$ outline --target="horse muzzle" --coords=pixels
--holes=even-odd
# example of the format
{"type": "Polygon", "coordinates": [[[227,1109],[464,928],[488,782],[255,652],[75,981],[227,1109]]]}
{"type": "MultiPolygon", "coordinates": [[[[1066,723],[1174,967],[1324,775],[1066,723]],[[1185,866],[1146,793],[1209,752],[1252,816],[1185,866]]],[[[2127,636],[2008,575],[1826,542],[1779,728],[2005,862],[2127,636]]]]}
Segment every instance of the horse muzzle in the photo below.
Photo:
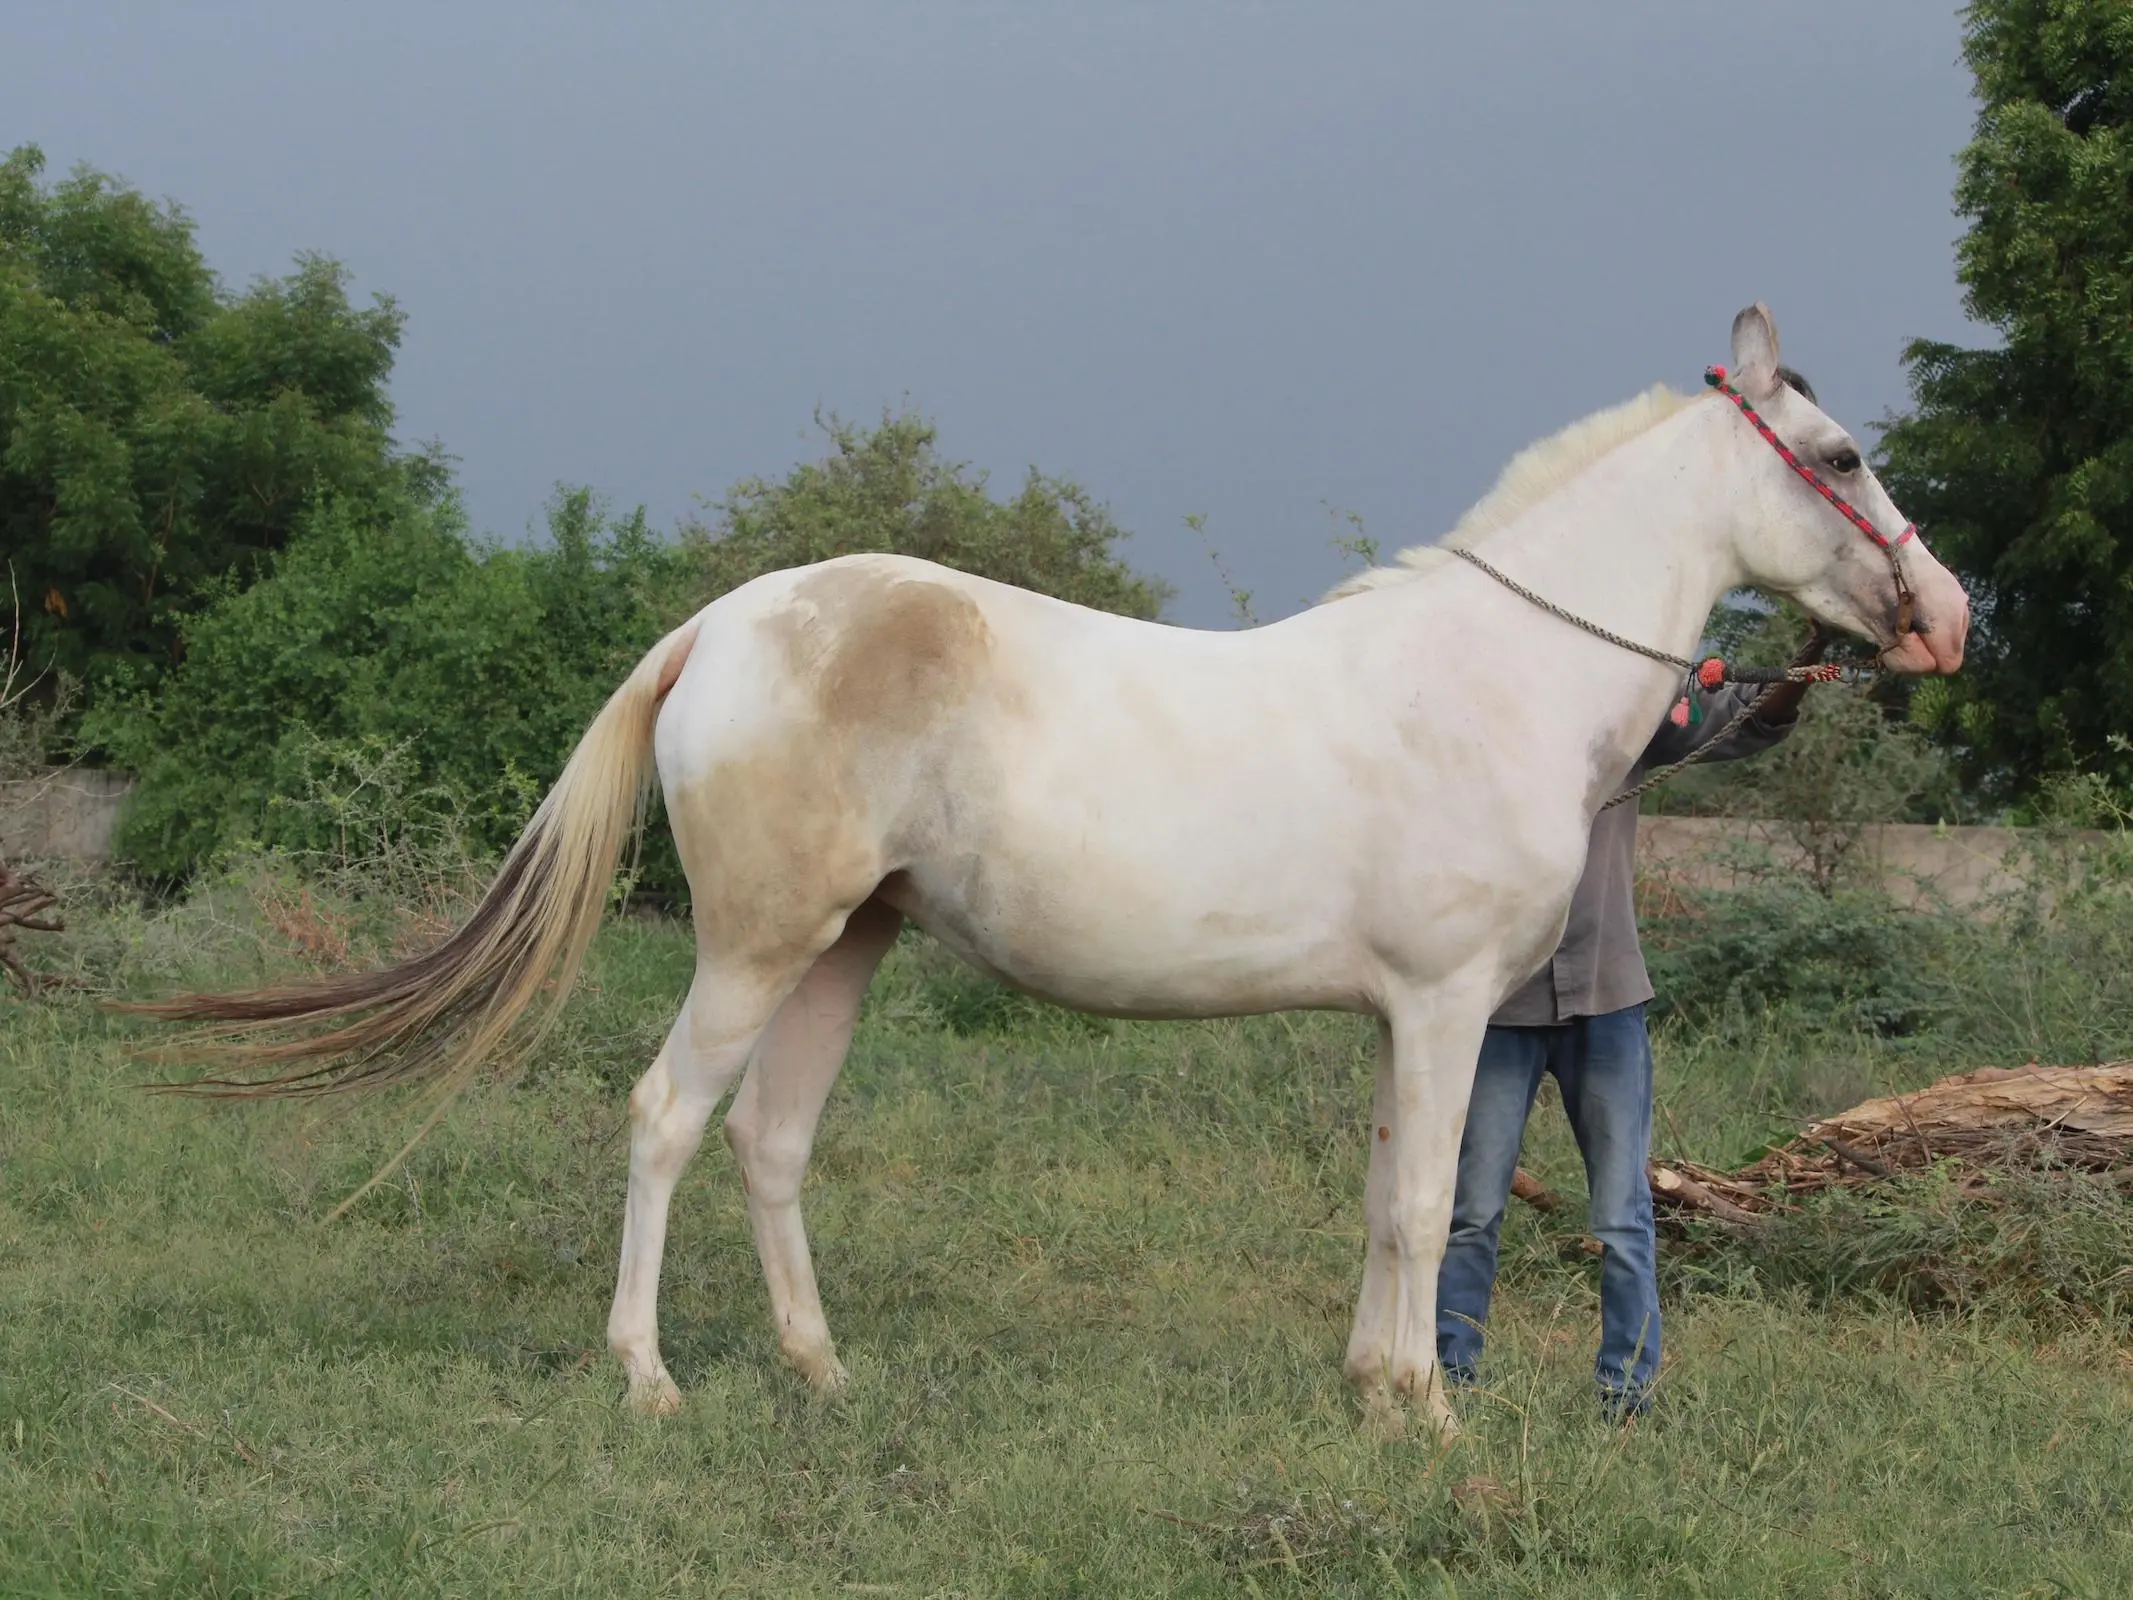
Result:
{"type": "Polygon", "coordinates": [[[1959,670],[1963,660],[1969,624],[1969,610],[1966,598],[1952,613],[1943,612],[1936,618],[1923,605],[1916,607],[1908,630],[1897,632],[1894,641],[1881,652],[1880,661],[1888,670],[1909,674],[1951,674],[1959,670]]]}

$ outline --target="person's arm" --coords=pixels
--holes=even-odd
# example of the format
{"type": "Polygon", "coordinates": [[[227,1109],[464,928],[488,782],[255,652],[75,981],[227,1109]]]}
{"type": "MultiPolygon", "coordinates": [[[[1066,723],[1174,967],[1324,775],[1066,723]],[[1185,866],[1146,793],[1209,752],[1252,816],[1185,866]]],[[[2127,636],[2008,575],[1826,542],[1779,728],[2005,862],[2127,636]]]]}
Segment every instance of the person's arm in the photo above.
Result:
{"type": "MultiPolygon", "coordinates": [[[[1770,697],[1754,720],[1773,728],[1789,728],[1795,720],[1809,685],[1804,682],[1786,682],[1775,686],[1770,697]]],[[[1789,666],[1805,666],[1817,664],[1825,653],[1830,637],[1820,623],[1813,623],[1807,641],[1789,662],[1789,666]]]]}
{"type": "MultiPolygon", "coordinates": [[[[1776,685],[1729,684],[1711,692],[1692,687],[1701,718],[1691,727],[1678,727],[1670,720],[1659,729],[1641,759],[1644,767],[1674,763],[1699,750],[1701,761],[1737,759],[1769,748],[1790,733],[1808,685],[1789,681],[1776,685]],[[1722,741],[1720,736],[1738,713],[1767,691],[1769,696],[1758,712],[1722,741]]],[[[1815,664],[1829,644],[1829,636],[1816,624],[1807,641],[1788,664],[1796,666],[1815,664]]]]}

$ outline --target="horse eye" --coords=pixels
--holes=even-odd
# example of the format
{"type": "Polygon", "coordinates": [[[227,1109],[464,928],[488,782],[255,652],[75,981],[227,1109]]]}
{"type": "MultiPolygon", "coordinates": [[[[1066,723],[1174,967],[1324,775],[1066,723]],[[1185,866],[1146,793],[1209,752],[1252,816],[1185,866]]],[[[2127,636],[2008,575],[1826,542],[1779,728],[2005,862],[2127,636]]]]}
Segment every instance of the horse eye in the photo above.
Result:
{"type": "Polygon", "coordinates": [[[1843,449],[1830,458],[1830,466],[1839,474],[1847,474],[1857,471],[1863,465],[1858,451],[1851,449],[1843,449]]]}

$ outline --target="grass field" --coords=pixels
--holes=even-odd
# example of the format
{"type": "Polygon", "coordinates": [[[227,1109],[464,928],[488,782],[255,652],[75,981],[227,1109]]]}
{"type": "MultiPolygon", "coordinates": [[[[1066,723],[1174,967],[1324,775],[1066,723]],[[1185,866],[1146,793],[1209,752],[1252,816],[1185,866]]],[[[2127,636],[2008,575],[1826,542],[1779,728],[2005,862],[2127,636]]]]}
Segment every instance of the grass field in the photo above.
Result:
{"type": "MultiPolygon", "coordinates": [[[[2133,1366],[2114,1304],[2039,1317],[2002,1298],[1924,1314],[1897,1292],[1829,1293],[1740,1251],[1670,1252],[1663,1406],[1632,1430],[1605,1428],[1590,1401],[1596,1282],[1571,1225],[1513,1208],[1487,1390],[1465,1407],[1471,1433],[1454,1448],[1366,1439],[1338,1371],[1360,1267],[1368,1028],[1352,1018],[1298,1017],[1200,1025],[1090,1025],[951,978],[919,947],[892,956],[822,1130],[808,1200],[823,1294],[853,1385],[825,1403],[779,1367],[730,1155],[711,1139],[677,1196],[662,1305],[665,1352],[686,1399],[676,1419],[635,1421],[602,1343],[624,1184],[623,1096],[686,986],[690,945],[673,925],[622,923],[602,935],[586,996],[518,1080],[478,1085],[393,1182],[338,1224],[320,1220],[406,1133],[405,1107],[223,1106],[141,1096],[134,1028],[78,998],[0,1006],[0,1592],[9,1595],[673,1594],[1654,1596],[2118,1596],[2133,1591],[2133,1366]]],[[[1740,1029],[1661,1035],[1662,1147],[1725,1161],[1860,1093],[1979,1063],[1915,1048],[1740,1029]]],[[[127,984],[245,975],[207,924],[128,957],[127,984]]],[[[1577,1162],[1553,1105],[1538,1112],[1528,1162],[1561,1192],[1582,1193],[1577,1162]]]]}

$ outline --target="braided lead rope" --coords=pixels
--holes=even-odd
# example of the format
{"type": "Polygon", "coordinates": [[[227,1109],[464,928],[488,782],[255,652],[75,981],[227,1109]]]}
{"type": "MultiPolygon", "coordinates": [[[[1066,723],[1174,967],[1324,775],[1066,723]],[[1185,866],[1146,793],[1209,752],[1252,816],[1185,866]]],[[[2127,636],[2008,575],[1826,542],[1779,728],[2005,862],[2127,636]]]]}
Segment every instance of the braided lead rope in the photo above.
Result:
{"type": "Polygon", "coordinates": [[[1598,808],[1603,812],[1639,797],[1645,792],[1668,780],[1682,770],[1703,760],[1758,713],[1781,684],[1771,683],[1712,737],[1692,750],[1680,760],[1655,769],[1640,783],[1615,795],[1598,808]]]}
{"type": "Polygon", "coordinates": [[[1686,672],[1705,690],[1714,690],[1726,683],[1756,683],[1862,681],[1869,675],[1862,670],[1832,663],[1770,668],[1732,665],[1715,656],[1698,663],[1646,646],[1579,617],[1514,580],[1467,548],[1454,547],[1448,552],[1470,563],[1511,591],[1551,615],[1591,635],[1639,655],[1686,672]]]}
{"type": "Polygon", "coordinates": [[[1657,662],[1675,667],[1686,673],[1696,671],[1696,662],[1643,645],[1581,618],[1515,581],[1467,548],[1454,546],[1449,553],[1473,565],[1513,592],[1546,612],[1595,637],[1657,662]]]}
{"type": "MultiPolygon", "coordinates": [[[[1844,663],[1819,663],[1807,666],[1766,667],[1740,666],[1721,662],[1723,676],[1720,681],[1740,684],[1813,683],[1839,682],[1858,683],[1869,681],[1879,675],[1874,670],[1844,663]]],[[[1711,661],[1698,668],[1698,682],[1706,688],[1716,687],[1709,675],[1711,661]]]]}

